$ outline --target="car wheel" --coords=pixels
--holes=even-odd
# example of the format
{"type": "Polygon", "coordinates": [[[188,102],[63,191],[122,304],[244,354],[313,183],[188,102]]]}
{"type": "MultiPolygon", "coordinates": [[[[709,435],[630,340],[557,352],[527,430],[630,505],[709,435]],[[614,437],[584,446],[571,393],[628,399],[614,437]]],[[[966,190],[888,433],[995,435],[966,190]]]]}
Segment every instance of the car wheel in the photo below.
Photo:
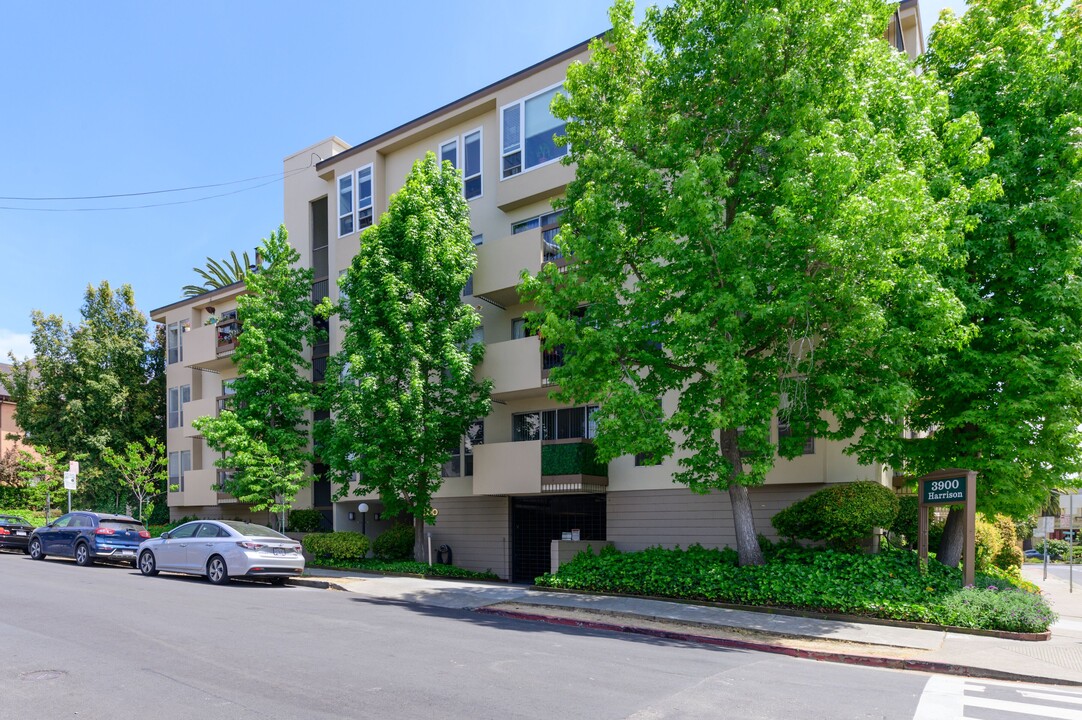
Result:
{"type": "Polygon", "coordinates": [[[75,549],[75,560],[77,565],[85,567],[93,564],[94,560],[90,553],[89,549],[86,543],[78,543],[75,549]]]}
{"type": "Polygon", "coordinates": [[[140,556],[137,565],[141,573],[146,576],[153,576],[157,575],[159,571],[156,568],[156,563],[153,554],[149,551],[144,551],[140,556]]]}
{"type": "Polygon", "coordinates": [[[226,563],[222,557],[215,555],[208,561],[207,570],[207,577],[211,583],[219,585],[227,584],[230,580],[226,563]]]}
{"type": "Polygon", "coordinates": [[[33,560],[43,560],[46,556],[43,551],[41,541],[37,538],[33,538],[28,547],[28,553],[33,560]]]}

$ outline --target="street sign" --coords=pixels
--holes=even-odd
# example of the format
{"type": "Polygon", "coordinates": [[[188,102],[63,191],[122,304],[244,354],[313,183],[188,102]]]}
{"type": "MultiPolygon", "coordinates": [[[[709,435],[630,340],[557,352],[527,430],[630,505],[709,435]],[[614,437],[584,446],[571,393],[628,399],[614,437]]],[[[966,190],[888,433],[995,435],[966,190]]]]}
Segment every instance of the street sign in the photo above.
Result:
{"type": "Polygon", "coordinates": [[[77,474],[73,472],[69,471],[64,473],[63,480],[64,478],[64,488],[72,491],[76,490],[77,474]]]}
{"type": "Polygon", "coordinates": [[[921,503],[925,505],[952,504],[965,502],[967,498],[966,487],[966,477],[962,475],[957,477],[929,479],[921,481],[921,503]]]}
{"type": "Polygon", "coordinates": [[[79,472],[79,461],[69,461],[69,472],[77,476],[79,472]]]}

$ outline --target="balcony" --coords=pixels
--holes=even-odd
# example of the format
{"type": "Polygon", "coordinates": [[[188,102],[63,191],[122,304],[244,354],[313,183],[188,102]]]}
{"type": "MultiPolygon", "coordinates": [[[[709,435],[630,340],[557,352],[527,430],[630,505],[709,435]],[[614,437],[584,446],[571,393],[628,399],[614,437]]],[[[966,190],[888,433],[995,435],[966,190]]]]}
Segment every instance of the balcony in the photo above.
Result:
{"type": "Polygon", "coordinates": [[[477,377],[490,377],[493,381],[492,397],[498,401],[544,394],[547,390],[542,381],[542,371],[541,352],[539,339],[535,336],[488,344],[485,350],[485,359],[475,372],[477,377]]]}
{"type": "Polygon", "coordinates": [[[575,178],[575,166],[566,166],[559,162],[552,162],[501,180],[497,184],[497,204],[501,211],[507,212],[530,203],[562,195],[568,184],[575,178]]]}
{"type": "Polygon", "coordinates": [[[189,367],[218,372],[229,368],[233,362],[231,357],[235,348],[239,326],[233,322],[221,322],[216,325],[207,325],[191,330],[183,335],[183,364],[189,367]]]}
{"type": "Polygon", "coordinates": [[[582,439],[510,442],[478,445],[474,449],[473,495],[500,495],[587,492],[604,492],[608,485],[608,465],[597,462],[595,447],[591,441],[582,439]]]}
{"type": "Polygon", "coordinates": [[[217,493],[214,486],[216,473],[214,468],[184,471],[183,491],[178,493],[169,493],[169,499],[170,505],[198,506],[212,506],[217,504],[217,493]]]}
{"type": "Polygon", "coordinates": [[[476,248],[478,263],[473,278],[472,295],[488,300],[502,308],[519,303],[518,288],[523,270],[535,276],[545,262],[563,262],[555,247],[544,242],[541,229],[537,228],[488,242],[476,248]]]}
{"type": "Polygon", "coordinates": [[[204,399],[195,400],[184,403],[182,407],[182,413],[184,421],[182,425],[183,437],[188,438],[201,437],[201,434],[191,425],[195,419],[206,416],[217,416],[217,403],[215,398],[202,398],[204,399]]]}

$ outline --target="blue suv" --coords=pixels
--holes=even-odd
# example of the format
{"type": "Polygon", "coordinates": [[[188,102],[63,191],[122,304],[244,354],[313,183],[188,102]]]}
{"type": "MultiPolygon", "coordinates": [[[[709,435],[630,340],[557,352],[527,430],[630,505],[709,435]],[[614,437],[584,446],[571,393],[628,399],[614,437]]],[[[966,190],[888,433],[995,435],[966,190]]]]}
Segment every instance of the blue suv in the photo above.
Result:
{"type": "Polygon", "coordinates": [[[73,558],[79,566],[88,566],[98,559],[129,562],[135,565],[137,548],[142,541],[151,536],[140,522],[129,516],[80,511],[65,514],[47,526],[35,529],[29,539],[28,553],[34,560],[41,560],[50,555],[73,558]]]}

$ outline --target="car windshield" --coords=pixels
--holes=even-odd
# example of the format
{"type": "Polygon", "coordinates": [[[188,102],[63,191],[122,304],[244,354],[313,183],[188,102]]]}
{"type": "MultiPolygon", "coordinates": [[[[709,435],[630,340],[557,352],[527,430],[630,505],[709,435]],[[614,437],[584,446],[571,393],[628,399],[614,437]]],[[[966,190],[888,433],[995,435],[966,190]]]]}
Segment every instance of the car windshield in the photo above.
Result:
{"type": "Polygon", "coordinates": [[[130,530],[138,532],[145,529],[142,524],[137,521],[129,520],[105,519],[100,520],[100,527],[118,530],[130,530]]]}
{"type": "Polygon", "coordinates": [[[260,537],[288,539],[288,537],[267,527],[254,524],[237,521],[220,521],[238,533],[245,536],[252,537],[260,537]]]}

